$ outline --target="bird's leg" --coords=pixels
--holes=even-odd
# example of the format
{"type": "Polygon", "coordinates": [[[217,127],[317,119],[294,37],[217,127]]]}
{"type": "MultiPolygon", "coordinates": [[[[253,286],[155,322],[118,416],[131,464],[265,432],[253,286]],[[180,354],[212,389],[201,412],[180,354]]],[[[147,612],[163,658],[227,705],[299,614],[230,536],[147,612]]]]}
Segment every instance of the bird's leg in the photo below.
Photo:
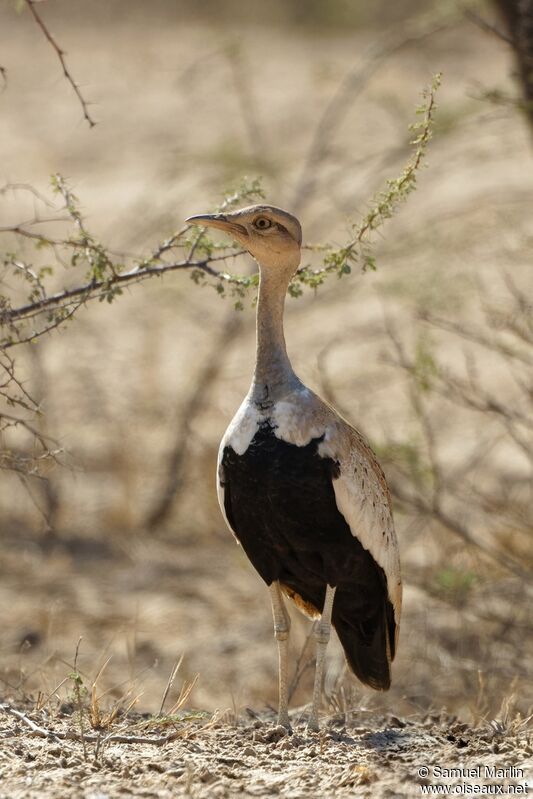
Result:
{"type": "Polygon", "coordinates": [[[279,664],[279,700],[278,723],[290,729],[290,724],[288,710],[288,649],[290,625],[290,619],[284,603],[280,586],[279,581],[274,581],[270,586],[270,591],[272,606],[274,625],[274,634],[278,644],[279,664]]]}
{"type": "Polygon", "coordinates": [[[315,625],[313,635],[316,645],[316,665],[312,708],[308,724],[308,728],[313,731],[319,731],[318,715],[321,698],[322,684],[322,680],[326,651],[330,636],[332,609],[335,592],[335,588],[327,585],[323,609],[320,620],[315,625]]]}

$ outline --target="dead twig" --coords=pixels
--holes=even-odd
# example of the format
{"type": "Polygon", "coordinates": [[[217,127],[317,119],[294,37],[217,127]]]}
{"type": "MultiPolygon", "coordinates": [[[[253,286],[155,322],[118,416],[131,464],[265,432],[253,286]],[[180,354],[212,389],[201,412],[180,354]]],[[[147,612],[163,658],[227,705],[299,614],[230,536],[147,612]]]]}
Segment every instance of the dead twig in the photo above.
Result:
{"type": "Polygon", "coordinates": [[[423,310],[418,314],[418,318],[436,328],[453,333],[466,340],[481,345],[485,348],[503,355],[506,357],[518,360],[529,366],[533,366],[533,359],[527,351],[518,349],[507,345],[503,342],[482,332],[478,329],[441,317],[427,310],[423,310]]]}
{"type": "Polygon", "coordinates": [[[0,710],[22,722],[29,730],[28,736],[46,738],[57,742],[63,736],[38,725],[33,721],[24,713],[15,709],[7,703],[2,703],[0,706],[0,710]]]}
{"type": "Polygon", "coordinates": [[[158,714],[160,716],[163,714],[164,706],[169,693],[173,685],[178,672],[181,665],[183,661],[183,655],[181,655],[174,666],[169,676],[162,698],[158,714]]]}
{"type": "Polygon", "coordinates": [[[95,126],[97,122],[89,115],[88,104],[81,92],[79,86],[73,78],[67,66],[65,58],[65,53],[54,38],[36,9],[36,0],[25,0],[28,7],[35,21],[56,53],[61,65],[64,76],[70,84],[76,95],[81,105],[84,117],[91,128],[95,126]]]}
{"type": "Polygon", "coordinates": [[[132,735],[125,733],[112,733],[102,738],[101,733],[78,733],[72,730],[64,731],[55,731],[36,724],[29,716],[6,703],[1,703],[0,711],[15,718],[27,727],[29,736],[44,738],[57,742],[61,740],[72,740],[79,741],[84,745],[88,743],[109,743],[146,744],[156,746],[163,746],[187,733],[187,730],[179,729],[162,736],[147,736],[132,735]]]}
{"type": "Polygon", "coordinates": [[[0,196],[9,192],[14,192],[21,191],[26,192],[32,195],[47,207],[55,209],[54,204],[49,199],[30,184],[19,182],[9,182],[0,188],[0,196]]]}
{"type": "Polygon", "coordinates": [[[464,17],[482,30],[495,36],[502,41],[509,45],[513,46],[513,42],[512,38],[494,24],[487,21],[472,10],[468,8],[464,10],[464,17]]]}

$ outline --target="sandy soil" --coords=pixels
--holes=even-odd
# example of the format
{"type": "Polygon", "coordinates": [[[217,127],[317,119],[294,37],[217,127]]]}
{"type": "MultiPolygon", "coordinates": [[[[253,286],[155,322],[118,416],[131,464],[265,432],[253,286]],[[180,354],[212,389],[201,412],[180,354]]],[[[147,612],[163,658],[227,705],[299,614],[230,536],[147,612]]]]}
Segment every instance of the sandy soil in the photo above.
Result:
{"type": "Polygon", "coordinates": [[[70,734],[77,728],[68,711],[50,720],[45,713],[30,714],[34,722],[51,733],[47,740],[31,734],[27,724],[1,714],[0,799],[60,799],[113,799],[126,796],[165,799],[184,796],[200,798],[243,796],[249,797],[281,795],[287,799],[298,799],[358,796],[373,797],[420,797],[427,786],[448,785],[456,795],[474,791],[496,793],[499,785],[504,794],[525,793],[533,749],[531,737],[517,730],[475,729],[445,714],[405,719],[355,712],[347,725],[341,715],[329,719],[319,734],[308,733],[297,712],[293,716],[293,735],[276,726],[271,715],[261,717],[249,710],[248,718],[225,722],[177,722],[169,729],[135,716],[117,723],[111,731],[101,733],[99,745],[88,739],[85,743],[52,736],[70,734]],[[105,740],[106,735],[142,737],[142,744],[105,740]],[[170,734],[178,737],[162,747],[148,743],[170,734]]]}

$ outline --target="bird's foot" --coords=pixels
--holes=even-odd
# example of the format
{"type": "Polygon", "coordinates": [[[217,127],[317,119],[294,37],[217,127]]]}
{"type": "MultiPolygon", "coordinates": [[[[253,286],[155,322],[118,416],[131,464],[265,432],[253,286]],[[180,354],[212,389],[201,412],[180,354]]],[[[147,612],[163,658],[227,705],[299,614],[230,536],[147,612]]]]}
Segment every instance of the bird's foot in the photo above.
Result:
{"type": "Polygon", "coordinates": [[[291,735],[293,731],[290,722],[288,714],[284,715],[279,715],[277,722],[278,727],[284,728],[287,734],[291,735]]]}
{"type": "Polygon", "coordinates": [[[318,719],[319,718],[311,717],[308,722],[307,727],[308,732],[318,733],[320,730],[318,719]]]}

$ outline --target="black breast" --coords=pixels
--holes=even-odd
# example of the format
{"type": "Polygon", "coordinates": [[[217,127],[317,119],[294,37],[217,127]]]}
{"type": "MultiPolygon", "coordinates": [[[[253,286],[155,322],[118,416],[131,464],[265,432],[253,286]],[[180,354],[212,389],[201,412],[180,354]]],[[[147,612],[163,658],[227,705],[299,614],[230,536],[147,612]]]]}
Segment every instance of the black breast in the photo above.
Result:
{"type": "Polygon", "coordinates": [[[393,630],[383,629],[379,637],[380,666],[373,677],[355,663],[348,646],[355,635],[359,643],[375,648],[377,632],[387,617],[386,629],[393,618],[383,571],[354,535],[336,505],[333,482],[340,475],[339,464],[330,458],[322,458],[317,451],[322,438],[313,439],[305,446],[296,446],[278,439],[271,424],[267,422],[261,425],[245,453],[239,456],[230,446],[224,449],[220,476],[225,490],[225,510],[228,521],[256,570],[267,584],[279,580],[320,611],[323,607],[326,584],[337,587],[334,605],[333,621],[352,667],[361,679],[378,687],[386,687],[388,675],[381,674],[387,646],[384,636],[393,630]]]}

